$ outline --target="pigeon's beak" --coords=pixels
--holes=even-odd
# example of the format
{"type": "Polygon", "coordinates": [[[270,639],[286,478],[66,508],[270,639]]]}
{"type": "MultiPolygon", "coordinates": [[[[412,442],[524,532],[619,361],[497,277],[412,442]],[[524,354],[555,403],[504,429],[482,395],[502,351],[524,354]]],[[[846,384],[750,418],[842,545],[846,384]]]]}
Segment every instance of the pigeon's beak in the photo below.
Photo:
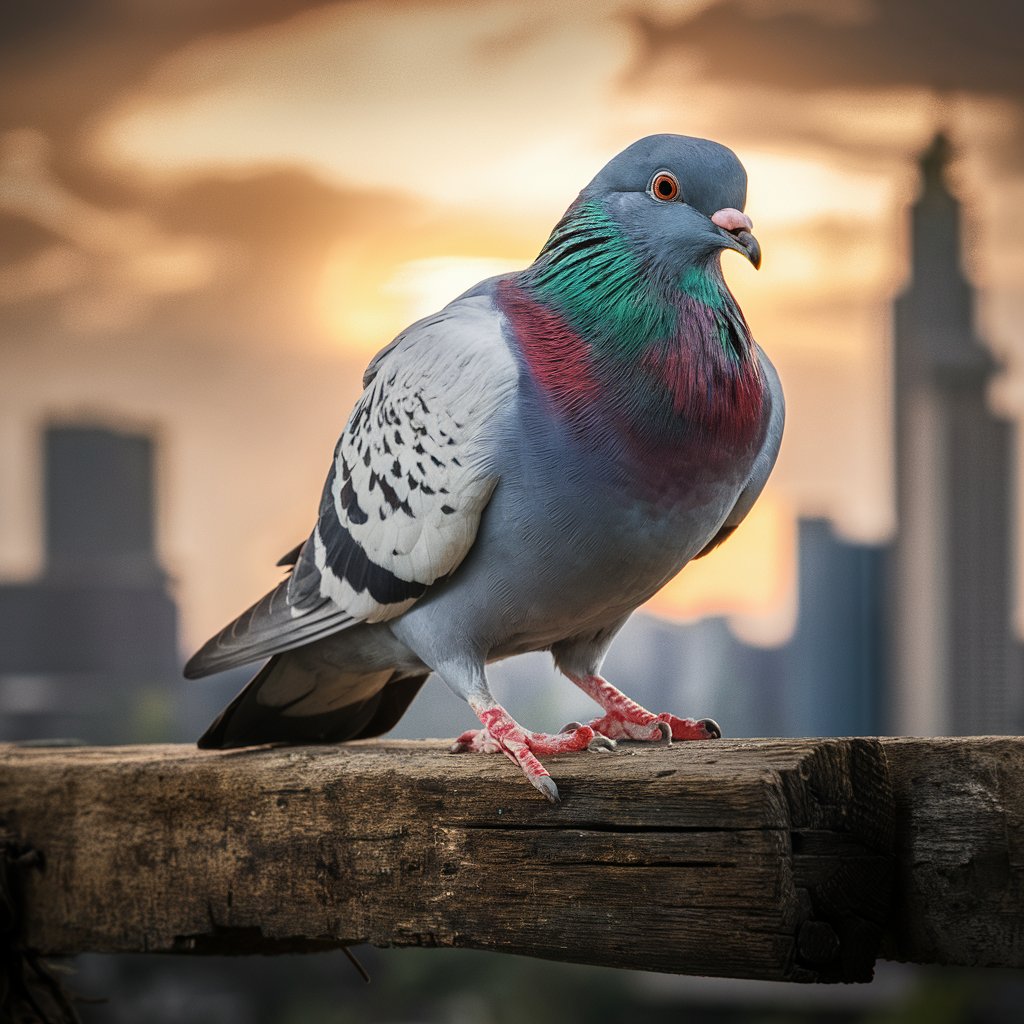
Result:
{"type": "Polygon", "coordinates": [[[756,269],[759,269],[761,264],[761,251],[759,243],[752,233],[746,230],[741,230],[736,232],[732,233],[737,244],[736,249],[744,254],[750,261],[756,269]]]}
{"type": "Polygon", "coordinates": [[[725,208],[714,213],[711,218],[712,222],[722,230],[729,240],[729,247],[739,251],[748,258],[755,268],[759,269],[761,262],[761,254],[760,245],[752,233],[752,220],[744,213],[732,208],[725,208]]]}

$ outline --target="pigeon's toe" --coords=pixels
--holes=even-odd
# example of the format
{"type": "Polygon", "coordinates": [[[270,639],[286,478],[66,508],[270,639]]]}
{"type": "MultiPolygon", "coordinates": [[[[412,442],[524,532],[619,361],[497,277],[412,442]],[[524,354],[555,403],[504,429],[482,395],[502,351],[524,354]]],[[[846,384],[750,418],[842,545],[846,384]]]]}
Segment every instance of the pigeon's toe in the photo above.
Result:
{"type": "Polygon", "coordinates": [[[529,780],[542,795],[552,804],[557,805],[561,802],[557,786],[553,780],[549,775],[534,776],[528,775],[529,780]]]}
{"type": "Polygon", "coordinates": [[[566,724],[559,730],[559,734],[573,734],[579,730],[586,729],[593,732],[593,737],[587,745],[587,750],[594,752],[605,752],[614,751],[617,746],[615,740],[577,721],[573,721],[566,724]]]}
{"type": "Polygon", "coordinates": [[[671,745],[673,736],[671,726],[666,722],[660,720],[652,724],[660,733],[660,738],[652,740],[656,745],[671,745]]]}
{"type": "Polygon", "coordinates": [[[453,742],[449,749],[450,753],[463,753],[467,752],[484,753],[494,753],[501,752],[502,748],[499,742],[491,735],[487,729],[476,729],[464,732],[453,742]]]}
{"type": "Polygon", "coordinates": [[[663,713],[658,716],[660,722],[664,723],[669,727],[672,739],[680,741],[713,739],[721,737],[721,729],[715,721],[711,719],[696,720],[689,718],[681,718],[667,713],[663,713]]]}
{"type": "Polygon", "coordinates": [[[569,723],[562,732],[554,734],[534,733],[525,729],[499,705],[477,711],[484,728],[467,731],[457,738],[449,749],[453,752],[502,753],[517,765],[531,784],[552,803],[559,803],[558,789],[547,771],[538,759],[539,756],[558,755],[587,751],[606,752],[616,749],[614,740],[587,725],[569,723]]]}
{"type": "Polygon", "coordinates": [[[718,723],[714,720],[709,718],[698,720],[697,724],[705,729],[708,734],[708,738],[714,739],[718,739],[722,738],[722,730],[718,723]]]}

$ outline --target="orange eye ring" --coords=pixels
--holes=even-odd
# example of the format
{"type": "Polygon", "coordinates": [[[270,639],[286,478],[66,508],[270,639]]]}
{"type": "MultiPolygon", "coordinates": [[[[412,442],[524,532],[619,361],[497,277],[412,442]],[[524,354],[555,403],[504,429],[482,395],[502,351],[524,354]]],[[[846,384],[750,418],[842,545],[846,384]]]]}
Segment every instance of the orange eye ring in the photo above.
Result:
{"type": "Polygon", "coordinates": [[[680,190],[677,179],[670,172],[662,171],[655,175],[651,182],[649,191],[654,198],[663,202],[671,202],[679,198],[680,190]]]}

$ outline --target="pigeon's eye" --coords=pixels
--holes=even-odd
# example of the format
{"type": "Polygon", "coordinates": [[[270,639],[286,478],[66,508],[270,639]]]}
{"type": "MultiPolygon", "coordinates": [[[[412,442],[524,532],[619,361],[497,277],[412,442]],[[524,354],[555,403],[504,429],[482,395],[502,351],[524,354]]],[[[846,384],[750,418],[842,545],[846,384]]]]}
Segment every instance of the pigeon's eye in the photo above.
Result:
{"type": "Polygon", "coordinates": [[[659,172],[651,181],[650,192],[653,197],[661,201],[670,202],[679,198],[680,191],[678,182],[674,176],[667,172],[659,172]]]}

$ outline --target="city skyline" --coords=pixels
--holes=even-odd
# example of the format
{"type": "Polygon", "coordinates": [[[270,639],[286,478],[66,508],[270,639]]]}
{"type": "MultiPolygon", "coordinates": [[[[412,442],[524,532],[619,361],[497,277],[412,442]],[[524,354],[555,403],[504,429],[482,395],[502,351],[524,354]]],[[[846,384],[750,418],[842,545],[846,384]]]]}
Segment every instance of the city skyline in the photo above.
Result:
{"type": "MultiPolygon", "coordinates": [[[[793,635],[774,649],[745,643],[719,615],[684,626],[639,613],[613,643],[606,672],[648,706],[710,709],[727,720],[730,735],[934,734],[1015,732],[1024,727],[1018,681],[1024,650],[1011,624],[1013,503],[1011,426],[988,407],[985,394],[998,365],[974,332],[974,293],[960,270],[961,209],[946,185],[949,145],[940,134],[921,157],[922,189],[912,211],[911,271],[907,287],[894,303],[894,399],[899,471],[896,539],[886,546],[846,542],[825,519],[798,519],[793,635]]],[[[154,444],[152,438],[78,425],[46,428],[46,570],[38,583],[0,587],[8,638],[0,637],[0,708],[13,735],[66,730],[97,739],[111,702],[122,705],[123,739],[133,739],[131,708],[164,705],[165,727],[188,739],[251,673],[244,670],[184,687],[171,669],[174,627],[168,632],[166,579],[154,553],[154,444]],[[136,588],[132,644],[139,667],[161,665],[146,690],[125,670],[123,613],[96,615],[89,606],[107,607],[125,582],[136,588]],[[71,628],[51,637],[51,623],[61,618],[71,628]],[[81,623],[98,625],[84,644],[81,623]],[[96,690],[92,710],[82,694],[96,690]]],[[[548,659],[539,655],[495,666],[495,682],[528,721],[586,718],[587,701],[564,683],[548,659]]],[[[435,679],[395,729],[404,737],[453,734],[474,720],[465,706],[435,679]]]]}
{"type": "Polygon", "coordinates": [[[276,0],[206,12],[194,6],[103,20],[104,0],[71,25],[25,15],[3,38],[10,51],[0,71],[0,352],[0,578],[27,579],[40,570],[39,473],[32,438],[45,420],[92,421],[158,432],[160,443],[157,545],[182,607],[184,645],[194,646],[276,580],[276,559],[308,532],[332,449],[369,356],[415,315],[497,268],[528,263],[575,192],[614,151],[646,131],[667,130],[716,137],[731,145],[749,167],[749,210],[766,254],[760,274],[727,257],[725,274],[784,379],[791,413],[779,465],[759,506],[730,543],[689,569],[652,607],[675,620],[726,613],[742,638],[779,644],[794,628],[797,516],[826,516],[847,540],[879,543],[893,534],[888,307],[906,279],[906,212],[916,192],[916,160],[938,126],[948,129],[957,151],[950,177],[968,212],[966,266],[979,294],[980,333],[1007,364],[992,396],[1017,422],[1024,404],[1017,323],[1024,319],[1020,83],[1007,52],[1008,30],[967,37],[954,8],[928,8],[933,49],[908,46],[908,13],[867,4],[767,5],[757,15],[731,2],[673,5],[606,1],[586,9],[547,6],[318,4],[276,0]],[[744,40],[748,60],[709,60],[744,40]]]}

